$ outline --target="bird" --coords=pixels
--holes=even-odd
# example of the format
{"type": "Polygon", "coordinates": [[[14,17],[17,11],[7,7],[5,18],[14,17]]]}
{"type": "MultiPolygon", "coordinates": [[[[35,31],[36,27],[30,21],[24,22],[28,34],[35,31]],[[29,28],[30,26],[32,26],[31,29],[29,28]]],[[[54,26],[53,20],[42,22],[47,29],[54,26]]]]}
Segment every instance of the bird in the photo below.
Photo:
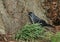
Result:
{"type": "Polygon", "coordinates": [[[38,23],[42,26],[55,27],[51,25],[47,23],[47,22],[40,18],[36,16],[33,12],[29,12],[28,15],[30,20],[32,24],[34,23],[38,23]]]}

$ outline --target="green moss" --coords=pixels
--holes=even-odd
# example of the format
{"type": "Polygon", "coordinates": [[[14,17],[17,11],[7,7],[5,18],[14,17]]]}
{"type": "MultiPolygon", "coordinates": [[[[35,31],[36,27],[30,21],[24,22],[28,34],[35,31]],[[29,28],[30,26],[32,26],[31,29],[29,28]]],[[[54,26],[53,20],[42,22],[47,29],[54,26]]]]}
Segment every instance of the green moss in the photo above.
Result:
{"type": "Polygon", "coordinates": [[[56,34],[51,37],[51,42],[60,42],[60,32],[57,32],[56,34]]]}
{"type": "Polygon", "coordinates": [[[42,37],[43,37],[44,31],[45,31],[43,27],[38,24],[33,24],[29,25],[31,24],[27,24],[20,30],[18,30],[20,31],[16,33],[15,38],[16,39],[21,39],[25,40],[30,39],[36,39],[42,37]]]}

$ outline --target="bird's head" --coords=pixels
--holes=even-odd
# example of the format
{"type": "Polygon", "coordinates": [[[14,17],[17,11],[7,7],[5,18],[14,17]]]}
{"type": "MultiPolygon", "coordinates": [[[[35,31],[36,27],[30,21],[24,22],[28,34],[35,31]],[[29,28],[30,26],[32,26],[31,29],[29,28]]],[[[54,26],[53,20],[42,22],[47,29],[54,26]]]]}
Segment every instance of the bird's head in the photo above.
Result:
{"type": "Polygon", "coordinates": [[[32,16],[33,12],[29,12],[28,15],[31,16],[32,16]]]}

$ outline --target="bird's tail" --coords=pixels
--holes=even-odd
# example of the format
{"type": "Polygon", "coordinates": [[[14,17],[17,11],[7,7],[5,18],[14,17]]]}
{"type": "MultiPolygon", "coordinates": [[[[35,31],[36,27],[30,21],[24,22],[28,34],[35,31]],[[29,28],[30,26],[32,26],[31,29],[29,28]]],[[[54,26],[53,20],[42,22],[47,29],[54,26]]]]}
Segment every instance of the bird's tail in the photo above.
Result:
{"type": "Polygon", "coordinates": [[[47,25],[48,27],[52,27],[55,28],[55,26],[48,24],[47,25]]]}

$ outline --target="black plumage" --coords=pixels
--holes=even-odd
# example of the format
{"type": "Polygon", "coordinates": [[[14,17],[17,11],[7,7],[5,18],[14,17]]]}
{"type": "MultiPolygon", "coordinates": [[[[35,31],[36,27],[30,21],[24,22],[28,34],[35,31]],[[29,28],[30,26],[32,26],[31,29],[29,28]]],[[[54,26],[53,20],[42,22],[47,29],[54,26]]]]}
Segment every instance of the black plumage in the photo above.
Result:
{"type": "Polygon", "coordinates": [[[28,13],[31,23],[38,23],[43,26],[44,26],[55,27],[47,23],[42,19],[41,19],[34,14],[33,12],[29,12],[29,15],[28,13]]]}

